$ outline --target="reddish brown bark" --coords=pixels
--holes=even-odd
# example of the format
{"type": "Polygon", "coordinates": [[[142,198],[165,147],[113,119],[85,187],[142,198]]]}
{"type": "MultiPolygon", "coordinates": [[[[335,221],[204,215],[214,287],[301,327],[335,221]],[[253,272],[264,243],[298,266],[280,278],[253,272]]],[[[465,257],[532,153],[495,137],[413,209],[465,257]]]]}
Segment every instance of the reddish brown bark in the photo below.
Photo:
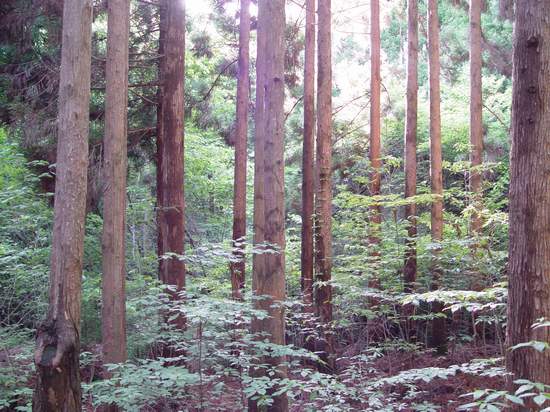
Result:
{"type": "Polygon", "coordinates": [[[471,0],[470,3],[470,144],[471,148],[470,155],[471,170],[469,174],[469,181],[473,211],[470,224],[472,234],[477,234],[481,231],[482,225],[482,220],[478,212],[481,208],[482,194],[482,174],[480,169],[483,162],[483,127],[482,116],[483,112],[482,101],[482,63],[481,40],[481,22],[482,0],[471,0]]]}
{"type": "MultiPolygon", "coordinates": [[[[253,267],[253,295],[263,298],[255,299],[254,307],[267,312],[268,317],[264,319],[253,319],[251,331],[265,333],[270,342],[281,345],[285,343],[284,301],[285,297],[285,216],[284,193],[284,50],[285,0],[258,0],[258,31],[256,125],[255,143],[256,149],[255,170],[259,172],[255,179],[255,206],[254,217],[255,241],[265,242],[269,252],[261,254],[261,259],[255,259],[253,267]]],[[[276,368],[278,378],[284,379],[288,373],[283,365],[286,357],[266,357],[261,361],[276,368]]],[[[270,411],[288,411],[288,401],[286,393],[273,396],[273,403],[264,410],[270,411]]],[[[265,369],[255,368],[252,373],[257,376],[265,375],[265,369]]],[[[255,411],[259,410],[255,401],[249,401],[249,410],[255,411]]]]}
{"type": "MultiPolygon", "coordinates": [[[[550,2],[518,0],[515,17],[512,119],[512,144],[510,162],[510,192],[508,290],[507,347],[532,340],[550,343],[550,328],[544,327],[533,329],[532,325],[539,318],[550,319],[550,188],[548,173],[550,146],[550,24],[550,2]]],[[[509,378],[510,388],[514,379],[525,379],[550,385],[550,351],[539,352],[531,347],[507,351],[507,370],[514,375],[509,378]]],[[[527,410],[517,407],[513,410],[527,410]]]]}
{"type": "MultiPolygon", "coordinates": [[[[180,0],[161,0],[159,52],[161,56],[159,68],[159,103],[157,125],[157,207],[159,278],[162,283],[170,286],[169,292],[173,299],[179,299],[179,293],[185,289],[185,266],[181,258],[184,252],[184,173],[183,155],[184,135],[184,98],[185,14],[184,3],[180,0]]],[[[180,327],[184,326],[185,320],[181,316],[174,322],[180,327]]]]}
{"type": "MultiPolygon", "coordinates": [[[[417,136],[418,79],[418,0],[408,0],[408,40],[407,81],[407,103],[406,110],[405,143],[404,165],[405,175],[405,197],[410,198],[416,196],[417,171],[416,146],[417,136]]],[[[405,215],[408,220],[406,250],[404,270],[404,291],[408,293],[413,291],[416,280],[417,267],[416,248],[416,237],[417,233],[416,216],[416,204],[412,202],[405,206],[405,215]]]]}
{"type": "MultiPolygon", "coordinates": [[[[381,110],[380,106],[381,96],[380,90],[381,86],[380,63],[380,11],[379,0],[371,0],[370,4],[371,16],[371,28],[370,32],[371,40],[371,72],[370,115],[370,143],[369,158],[372,171],[370,182],[370,192],[371,196],[375,196],[380,195],[381,185],[381,176],[380,171],[382,163],[381,160],[381,133],[380,129],[381,125],[380,120],[381,110]]],[[[381,209],[380,205],[374,205],[371,208],[369,243],[375,246],[379,244],[380,240],[380,225],[382,220],[381,209]]],[[[379,253],[375,250],[375,254],[379,253]]]]}
{"type": "Polygon", "coordinates": [[[332,286],[330,286],[332,265],[332,128],[332,68],[331,45],[331,0],[319,0],[318,7],[318,62],[317,119],[317,152],[316,165],[318,176],[318,188],[315,201],[317,221],[316,234],[316,281],[321,283],[317,285],[315,298],[317,313],[324,324],[332,321],[332,286]]]}
{"type": "Polygon", "coordinates": [[[73,412],[82,410],[79,363],[80,345],[81,283],[86,203],[88,152],[88,122],[91,69],[91,37],[92,7],[91,0],[75,0],[64,4],[63,14],[62,45],[58,108],[58,132],[53,236],[52,243],[48,314],[46,319],[38,329],[35,356],[37,376],[33,398],[33,411],[56,412],[73,412]]]}
{"type": "MultiPolygon", "coordinates": [[[[428,0],[428,43],[429,65],[430,105],[430,168],[431,190],[433,197],[431,209],[431,234],[433,243],[441,243],[443,236],[443,191],[442,168],[441,127],[440,104],[440,50],[438,4],[436,0],[428,0]]],[[[432,321],[432,327],[431,346],[437,348],[440,353],[446,352],[446,331],[444,318],[438,317],[432,321]]],[[[436,290],[440,288],[441,280],[441,269],[438,262],[440,249],[436,248],[433,252],[432,263],[432,280],[431,289],[436,290]]],[[[432,303],[432,309],[435,314],[441,313],[443,305],[439,302],[432,303]]]]}
{"type": "Polygon", "coordinates": [[[106,73],[105,120],[104,155],[104,173],[105,183],[103,217],[102,251],[103,265],[102,294],[102,347],[104,363],[121,363],[127,360],[126,335],[125,299],[125,233],[127,146],[128,56],[129,22],[129,0],[110,0],[108,4],[108,27],[106,73]]]}
{"type": "Polygon", "coordinates": [[[313,309],[313,289],[314,255],[313,230],[315,182],[314,150],[315,128],[315,104],[314,100],[315,80],[315,0],[306,0],[305,58],[304,67],[304,121],[302,175],[302,225],[301,248],[301,287],[305,308],[308,312],[313,309]]]}
{"type": "Polygon", "coordinates": [[[232,294],[235,299],[241,299],[245,283],[245,257],[244,253],[246,230],[246,197],[247,175],[247,144],[248,122],[249,89],[250,85],[249,76],[250,9],[250,0],[241,0],[240,19],[239,52],[237,88],[236,124],[235,153],[234,188],[233,211],[233,241],[234,253],[236,261],[232,262],[230,266],[232,289],[232,294]]]}

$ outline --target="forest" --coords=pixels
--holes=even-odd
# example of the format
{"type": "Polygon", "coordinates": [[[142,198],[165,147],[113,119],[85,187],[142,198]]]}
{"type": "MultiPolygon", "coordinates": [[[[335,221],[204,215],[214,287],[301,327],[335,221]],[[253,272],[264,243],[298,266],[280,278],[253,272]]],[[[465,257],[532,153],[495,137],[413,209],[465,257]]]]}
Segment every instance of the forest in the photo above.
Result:
{"type": "Polygon", "coordinates": [[[550,410],[550,0],[0,0],[0,412],[234,411],[293,412],[311,411],[539,411],[550,410]]]}

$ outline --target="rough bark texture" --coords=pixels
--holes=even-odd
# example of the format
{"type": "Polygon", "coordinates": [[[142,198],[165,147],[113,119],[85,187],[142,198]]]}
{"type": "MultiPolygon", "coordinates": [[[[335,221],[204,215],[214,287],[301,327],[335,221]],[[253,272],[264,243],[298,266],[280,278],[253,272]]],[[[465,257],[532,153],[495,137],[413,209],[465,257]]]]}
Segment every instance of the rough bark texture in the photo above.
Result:
{"type": "Polygon", "coordinates": [[[481,42],[481,22],[482,0],[471,0],[470,3],[470,144],[471,148],[470,155],[471,170],[469,174],[469,183],[471,195],[471,203],[474,209],[471,219],[470,226],[472,234],[478,234],[482,226],[482,220],[480,214],[475,212],[480,210],[482,198],[482,174],[480,169],[483,162],[483,130],[482,115],[483,111],[482,102],[482,65],[481,42]]]}
{"type": "Polygon", "coordinates": [[[317,312],[324,324],[332,321],[332,288],[330,284],[332,265],[332,233],[331,229],[332,219],[332,69],[331,46],[331,0],[319,0],[318,7],[318,82],[317,99],[318,103],[317,114],[317,152],[316,165],[318,176],[318,187],[316,199],[317,228],[316,233],[316,281],[322,283],[316,287],[316,304],[317,312]]]}
{"type": "Polygon", "coordinates": [[[33,399],[33,411],[72,412],[82,410],[79,364],[80,341],[81,281],[85,218],[88,156],[88,125],[91,67],[91,32],[92,10],[91,0],[75,0],[64,4],[63,21],[61,65],[59,89],[58,137],[57,152],[55,198],[48,313],[45,322],[38,328],[35,358],[37,377],[33,399]]]}
{"type": "Polygon", "coordinates": [[[238,68],[236,122],[235,153],[234,188],[233,211],[233,238],[235,250],[234,254],[237,261],[231,263],[230,268],[231,272],[232,294],[235,299],[241,299],[245,283],[245,258],[244,254],[246,230],[246,197],[247,175],[247,144],[248,122],[249,89],[250,85],[249,76],[249,54],[250,32],[250,0],[241,0],[240,17],[239,52],[238,68]]]}
{"type": "MultiPolygon", "coordinates": [[[[418,79],[418,0],[408,0],[408,35],[407,39],[408,45],[407,76],[407,97],[406,114],[404,168],[405,170],[405,197],[407,198],[416,196],[417,170],[416,148],[417,134],[418,79]]],[[[417,266],[416,249],[416,237],[417,233],[416,216],[416,204],[412,202],[405,206],[405,215],[408,220],[408,226],[407,230],[408,236],[404,269],[404,288],[405,292],[412,292],[416,281],[417,266]]]]}
{"type": "MultiPolygon", "coordinates": [[[[185,287],[185,267],[183,261],[177,256],[182,256],[184,252],[184,179],[183,149],[184,139],[184,82],[185,32],[185,9],[183,0],[161,0],[160,34],[160,77],[159,103],[157,123],[157,216],[158,236],[159,278],[162,283],[171,286],[170,293],[174,299],[179,299],[178,295],[185,287]]],[[[174,322],[183,328],[185,320],[181,317],[174,322]]]]}
{"type": "MultiPolygon", "coordinates": [[[[255,230],[271,253],[264,253],[260,262],[255,260],[253,270],[253,295],[263,297],[255,300],[255,308],[267,311],[269,317],[265,319],[254,319],[252,323],[252,331],[266,333],[270,342],[281,345],[285,343],[285,331],[283,302],[285,298],[285,254],[284,155],[284,50],[285,0],[259,0],[258,5],[258,34],[257,91],[262,90],[257,101],[258,107],[255,142],[256,146],[262,146],[260,157],[255,159],[257,168],[262,170],[255,180],[255,190],[261,188],[255,197],[258,201],[259,210],[255,210],[255,230]],[[271,47],[264,47],[268,42],[271,47]]],[[[287,360],[283,357],[267,357],[262,361],[277,369],[276,377],[286,378],[286,369],[282,364],[287,360]]],[[[288,411],[288,400],[286,394],[273,396],[273,404],[265,409],[269,411],[288,411]]],[[[255,402],[250,401],[248,410],[255,411],[259,408],[255,402]]],[[[252,372],[257,375],[265,375],[265,370],[257,368],[252,372]]]]}
{"type": "Polygon", "coordinates": [[[304,122],[303,145],[302,178],[302,224],[301,247],[301,288],[305,307],[308,311],[312,310],[313,294],[314,254],[313,231],[314,207],[315,175],[314,163],[315,157],[314,149],[315,127],[315,104],[314,100],[315,86],[315,24],[316,20],[315,13],[315,0],[306,0],[305,56],[304,69],[304,122]]]}
{"type": "Polygon", "coordinates": [[[102,346],[104,363],[121,363],[127,360],[125,304],[125,233],[127,149],[128,53],[129,25],[129,0],[108,0],[108,27],[106,73],[105,118],[104,155],[104,173],[105,183],[103,217],[102,252],[103,264],[102,295],[102,346]]]}
{"type": "MultiPolygon", "coordinates": [[[[550,160],[550,40],[550,1],[517,0],[514,39],[514,59],[512,121],[512,145],[510,161],[510,225],[508,310],[507,347],[532,340],[550,343],[550,327],[532,329],[532,324],[540,318],[550,319],[550,181],[548,177],[548,167],[550,160]]],[[[507,351],[507,369],[515,375],[509,380],[523,379],[550,384],[550,353],[547,349],[542,353],[530,348],[507,351]]]]}
{"type": "MultiPolygon", "coordinates": [[[[370,185],[370,192],[371,196],[375,196],[380,195],[381,183],[381,136],[380,129],[381,125],[380,118],[381,114],[380,103],[380,90],[381,86],[380,67],[380,11],[379,0],[373,0],[370,2],[371,18],[371,28],[370,32],[371,40],[371,66],[370,119],[370,143],[369,158],[372,171],[370,185]]],[[[371,215],[370,222],[371,224],[369,240],[372,245],[377,245],[380,241],[380,224],[382,219],[380,206],[376,205],[371,208],[371,215]]]]}
{"type": "MultiPolygon", "coordinates": [[[[440,104],[440,50],[438,4],[436,0],[428,0],[428,42],[429,64],[430,106],[430,168],[431,192],[434,197],[431,208],[431,236],[434,243],[442,242],[443,232],[443,191],[442,168],[441,129],[440,104]]],[[[431,346],[437,348],[440,353],[445,352],[446,341],[445,318],[436,318],[432,322],[431,346]]],[[[432,264],[432,290],[439,289],[441,281],[441,272],[438,261],[439,250],[435,249],[433,253],[432,264]]],[[[431,305],[434,313],[440,313],[442,309],[442,303],[437,302],[431,305]]]]}

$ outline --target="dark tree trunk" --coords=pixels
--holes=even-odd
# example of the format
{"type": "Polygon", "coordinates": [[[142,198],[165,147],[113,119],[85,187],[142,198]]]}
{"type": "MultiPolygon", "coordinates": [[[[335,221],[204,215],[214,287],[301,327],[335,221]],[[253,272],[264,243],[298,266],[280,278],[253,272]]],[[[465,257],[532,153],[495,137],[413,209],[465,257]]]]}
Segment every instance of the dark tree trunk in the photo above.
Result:
{"type": "Polygon", "coordinates": [[[104,174],[105,182],[103,216],[102,252],[103,262],[102,301],[102,340],[103,362],[110,364],[125,362],[127,358],[126,337],[125,294],[125,234],[127,146],[128,56],[129,28],[129,0],[108,0],[108,26],[106,76],[104,157],[104,174]]]}
{"type": "Polygon", "coordinates": [[[333,344],[330,332],[330,324],[333,318],[332,309],[332,287],[331,283],[332,260],[332,71],[331,40],[331,0],[318,0],[318,62],[317,119],[317,149],[316,166],[317,172],[316,217],[316,257],[315,261],[316,271],[316,281],[320,283],[315,289],[316,312],[321,321],[325,325],[323,347],[319,348],[322,357],[327,362],[329,354],[333,352],[333,344]]]}
{"type": "MultiPolygon", "coordinates": [[[[174,300],[180,299],[179,293],[185,289],[185,266],[181,258],[184,252],[184,220],[185,216],[183,147],[184,143],[184,102],[185,10],[183,0],[162,0],[161,5],[159,54],[161,55],[159,71],[160,86],[159,91],[159,103],[157,123],[157,215],[158,237],[159,278],[162,283],[172,287],[169,292],[174,300]]],[[[185,319],[181,316],[174,321],[177,326],[184,327],[185,319]]]]}
{"type": "Polygon", "coordinates": [[[65,2],[63,16],[62,49],[58,109],[58,131],[55,198],[48,313],[46,319],[38,329],[35,356],[37,376],[33,398],[33,410],[41,412],[73,412],[82,410],[79,365],[80,343],[81,282],[86,203],[88,152],[88,123],[91,69],[91,35],[92,7],[91,0],[75,0],[71,2],[65,2]]]}
{"type": "MultiPolygon", "coordinates": [[[[380,91],[381,87],[380,60],[380,11],[379,0],[371,0],[370,4],[371,16],[371,28],[370,32],[371,40],[371,79],[370,110],[370,140],[369,159],[372,170],[370,186],[370,192],[371,196],[376,196],[380,195],[381,187],[381,168],[382,164],[381,159],[381,123],[380,119],[381,113],[381,95],[380,91]]],[[[374,205],[371,209],[369,243],[376,248],[380,242],[380,225],[382,220],[381,209],[380,205],[374,205]]],[[[374,250],[374,255],[378,255],[378,251],[374,250]]]]}
{"type": "Polygon", "coordinates": [[[305,48],[304,77],[304,122],[303,145],[302,184],[302,226],[301,249],[301,288],[305,307],[307,311],[312,311],[313,297],[314,251],[313,234],[315,178],[315,168],[314,164],[315,158],[314,148],[315,130],[315,103],[314,99],[315,87],[315,0],[306,0],[306,9],[305,48]]]}
{"type": "MultiPolygon", "coordinates": [[[[428,0],[428,36],[429,70],[430,100],[430,168],[431,190],[433,197],[431,209],[431,234],[433,243],[438,243],[442,241],[443,233],[443,191],[442,168],[441,129],[440,104],[440,51],[439,28],[438,5],[437,0],[428,0]]],[[[432,322],[431,346],[437,348],[439,353],[444,353],[446,349],[446,326],[444,317],[437,317],[432,322]]],[[[432,280],[431,289],[436,290],[440,288],[441,282],[441,269],[439,263],[439,249],[434,249],[432,260],[432,280]]],[[[440,302],[434,302],[431,307],[434,313],[441,313],[443,306],[440,302]]]]}
{"type": "MultiPolygon", "coordinates": [[[[254,308],[266,311],[269,316],[265,319],[253,319],[252,332],[265,332],[270,342],[281,345],[285,344],[284,302],[285,296],[285,216],[284,193],[284,60],[285,0],[259,0],[258,9],[257,102],[255,146],[257,147],[256,170],[262,170],[255,178],[255,241],[265,242],[270,253],[263,253],[261,260],[255,260],[253,270],[253,291],[255,296],[262,296],[266,298],[255,299],[254,308]]],[[[277,369],[276,376],[282,379],[286,378],[285,357],[267,357],[261,361],[271,365],[277,369]]],[[[285,393],[273,397],[273,403],[265,410],[283,412],[288,410],[288,400],[285,393]]],[[[257,411],[259,406],[253,401],[249,401],[249,410],[257,411]]],[[[252,372],[256,375],[265,374],[265,370],[257,369],[252,372]]]]}
{"type": "Polygon", "coordinates": [[[231,274],[232,294],[235,299],[241,299],[245,283],[245,257],[244,253],[246,230],[246,197],[247,175],[247,144],[248,122],[249,89],[250,85],[249,76],[250,9],[250,0],[241,0],[240,19],[239,52],[237,88],[236,127],[235,152],[234,188],[233,213],[233,241],[234,253],[236,261],[232,262],[230,266],[231,274]]]}
{"type": "MultiPolygon", "coordinates": [[[[514,39],[514,59],[512,117],[512,145],[510,161],[509,272],[507,342],[508,347],[532,340],[550,343],[550,327],[532,329],[533,322],[541,318],[550,319],[550,188],[548,176],[550,145],[550,25],[550,1],[517,0],[514,39]]],[[[525,379],[550,385],[550,351],[539,352],[530,348],[507,351],[507,370],[514,375],[509,378],[511,390],[513,379],[525,379]]]]}
{"type": "MultiPolygon", "coordinates": [[[[407,72],[407,102],[406,111],[405,144],[404,166],[405,172],[405,197],[410,198],[416,196],[417,169],[416,149],[417,133],[418,80],[418,0],[408,0],[408,49],[407,72]]],[[[416,280],[417,266],[416,249],[416,237],[417,233],[416,216],[416,204],[411,201],[405,208],[405,215],[408,220],[405,264],[404,267],[404,288],[405,292],[409,293],[413,291],[416,280]]]]}
{"type": "Polygon", "coordinates": [[[482,174],[480,169],[483,162],[483,129],[482,116],[483,112],[482,101],[482,65],[481,42],[481,22],[482,0],[471,0],[470,5],[470,144],[471,148],[470,155],[471,170],[469,174],[469,181],[473,211],[470,226],[473,235],[477,235],[481,230],[483,224],[481,217],[477,211],[481,209],[482,195],[482,174]]]}

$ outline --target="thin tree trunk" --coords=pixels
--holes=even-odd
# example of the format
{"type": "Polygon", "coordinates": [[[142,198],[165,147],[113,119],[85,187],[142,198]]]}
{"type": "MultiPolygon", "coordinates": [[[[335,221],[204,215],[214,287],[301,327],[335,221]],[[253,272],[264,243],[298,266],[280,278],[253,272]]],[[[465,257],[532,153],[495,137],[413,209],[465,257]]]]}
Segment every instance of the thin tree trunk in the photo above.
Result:
{"type": "MultiPolygon", "coordinates": [[[[417,169],[416,149],[417,135],[418,78],[418,0],[408,0],[408,38],[407,83],[407,100],[406,113],[404,166],[405,172],[405,197],[410,198],[416,196],[417,169]]],[[[416,237],[417,233],[416,218],[416,204],[412,202],[405,206],[405,215],[408,220],[405,264],[404,267],[404,290],[407,294],[413,291],[416,280],[417,267],[416,248],[416,237]]]]}
{"type": "Polygon", "coordinates": [[[41,412],[73,412],[82,410],[79,365],[80,343],[81,283],[86,202],[88,152],[88,126],[91,70],[91,37],[92,5],[90,0],[75,0],[64,4],[63,19],[61,65],[59,91],[58,133],[53,237],[52,242],[48,314],[46,320],[38,327],[35,357],[37,376],[33,398],[33,410],[41,412]]]}
{"type": "MultiPolygon", "coordinates": [[[[157,216],[158,236],[159,278],[162,283],[171,286],[169,292],[173,300],[178,300],[185,287],[185,267],[181,257],[184,252],[184,170],[183,157],[184,135],[184,103],[185,9],[183,0],[161,0],[160,35],[160,77],[159,103],[157,123],[157,200],[158,212],[157,216]]],[[[180,315],[174,322],[179,327],[183,328],[186,320],[180,315]]]]}
{"type": "MultiPolygon", "coordinates": [[[[267,311],[268,317],[264,319],[253,318],[252,327],[253,332],[266,332],[270,342],[281,345],[285,344],[284,302],[285,296],[285,216],[284,193],[284,58],[285,0],[259,0],[258,5],[258,32],[257,91],[264,90],[257,97],[258,108],[255,145],[262,145],[260,158],[254,161],[263,163],[255,166],[262,172],[255,179],[255,200],[259,201],[255,206],[255,230],[270,251],[263,255],[261,262],[255,261],[253,269],[253,291],[255,295],[265,297],[255,300],[255,308],[267,311]],[[264,47],[269,42],[270,47],[264,47]]],[[[286,360],[284,356],[266,358],[261,361],[276,368],[276,377],[284,379],[288,373],[283,365],[286,360]]],[[[288,410],[288,400],[285,393],[273,397],[273,403],[265,410],[283,412],[288,410]]],[[[259,406],[253,401],[249,401],[249,410],[257,411],[259,406]]],[[[257,369],[252,374],[265,374],[265,370],[257,369]]]]}
{"type": "Polygon", "coordinates": [[[315,179],[315,168],[314,164],[315,158],[314,148],[315,130],[315,104],[314,100],[315,84],[315,24],[316,20],[315,13],[315,0],[306,0],[305,56],[304,69],[304,122],[302,176],[302,222],[301,257],[301,286],[305,308],[308,312],[313,309],[313,289],[314,255],[313,230],[315,179]]]}
{"type": "MultiPolygon", "coordinates": [[[[550,319],[550,187],[548,176],[550,145],[550,25],[550,2],[517,0],[514,39],[514,58],[512,117],[512,145],[510,163],[509,273],[507,341],[508,348],[522,342],[533,340],[550,343],[550,328],[544,327],[533,329],[532,325],[539,318],[550,319]]],[[[515,379],[525,379],[550,385],[550,351],[539,352],[531,348],[507,350],[507,370],[513,374],[509,379],[511,390],[515,379]]],[[[517,407],[513,410],[525,410],[517,407]]]]}
{"type": "MultiPolygon", "coordinates": [[[[372,0],[370,4],[371,8],[371,28],[370,32],[371,40],[371,67],[370,122],[370,142],[369,159],[372,170],[370,186],[370,192],[371,196],[375,196],[380,195],[381,185],[381,139],[380,120],[381,110],[380,105],[381,97],[380,91],[381,85],[380,64],[380,11],[379,0],[372,0]]],[[[371,226],[370,230],[369,243],[376,248],[380,241],[381,207],[375,204],[371,209],[371,213],[370,222],[371,226]]],[[[373,254],[378,255],[377,250],[373,254]]]]}
{"type": "Polygon", "coordinates": [[[128,60],[129,24],[129,0],[108,0],[108,23],[105,110],[104,165],[105,190],[104,195],[102,245],[103,269],[102,294],[102,339],[103,361],[108,364],[121,363],[127,360],[126,335],[125,299],[125,241],[127,142],[128,60]]]}
{"type": "Polygon", "coordinates": [[[248,122],[249,88],[249,54],[250,32],[250,0],[241,0],[240,17],[239,55],[237,89],[236,128],[235,153],[233,216],[233,244],[236,261],[232,262],[230,266],[233,298],[241,300],[245,282],[245,257],[244,253],[246,230],[246,197],[247,175],[247,144],[248,122]]]}
{"type": "Polygon", "coordinates": [[[482,115],[483,111],[482,102],[482,64],[481,41],[481,22],[482,0],[471,0],[470,5],[470,147],[471,145],[470,157],[471,169],[469,175],[469,181],[471,196],[471,202],[474,208],[471,219],[470,226],[473,235],[477,235],[481,231],[482,225],[482,219],[480,215],[477,211],[481,209],[482,195],[482,174],[480,169],[483,161],[483,130],[482,115]]]}
{"type": "MultiPolygon", "coordinates": [[[[431,234],[433,243],[441,243],[443,236],[443,191],[442,168],[441,129],[440,104],[440,58],[439,21],[437,0],[428,0],[428,36],[430,103],[430,168],[431,190],[433,198],[431,209],[431,234]]],[[[437,348],[440,353],[446,352],[446,327],[444,318],[439,317],[432,320],[432,327],[431,346],[437,348]]],[[[438,261],[440,251],[437,247],[433,252],[432,263],[432,280],[431,289],[436,290],[440,288],[441,280],[441,269],[438,261]]],[[[442,309],[441,302],[432,303],[432,309],[435,314],[441,313],[442,309]]]]}
{"type": "MultiPolygon", "coordinates": [[[[317,154],[316,165],[318,176],[318,189],[316,199],[316,213],[317,217],[316,238],[316,279],[319,284],[316,288],[316,305],[317,313],[323,323],[328,325],[332,320],[332,288],[331,284],[332,256],[332,124],[332,68],[331,45],[331,0],[319,0],[318,7],[318,82],[317,99],[318,103],[317,116],[317,154]]],[[[333,352],[328,339],[327,353],[333,352]]]]}

